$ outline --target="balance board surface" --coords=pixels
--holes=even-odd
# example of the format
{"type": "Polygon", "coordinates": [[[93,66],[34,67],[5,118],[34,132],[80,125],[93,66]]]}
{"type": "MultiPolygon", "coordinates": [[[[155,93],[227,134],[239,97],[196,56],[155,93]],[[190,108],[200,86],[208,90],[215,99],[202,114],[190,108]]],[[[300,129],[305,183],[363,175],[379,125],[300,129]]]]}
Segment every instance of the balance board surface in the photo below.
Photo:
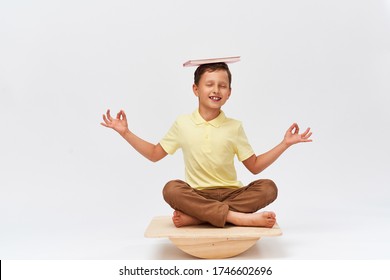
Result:
{"type": "Polygon", "coordinates": [[[217,228],[210,225],[206,224],[176,228],[173,223],[170,216],[160,216],[152,219],[152,220],[145,232],[145,237],[152,238],[167,238],[181,250],[191,255],[199,258],[216,259],[226,258],[238,255],[252,247],[261,237],[279,236],[283,233],[277,224],[272,228],[254,227],[240,227],[232,225],[228,225],[223,228],[217,228]]]}

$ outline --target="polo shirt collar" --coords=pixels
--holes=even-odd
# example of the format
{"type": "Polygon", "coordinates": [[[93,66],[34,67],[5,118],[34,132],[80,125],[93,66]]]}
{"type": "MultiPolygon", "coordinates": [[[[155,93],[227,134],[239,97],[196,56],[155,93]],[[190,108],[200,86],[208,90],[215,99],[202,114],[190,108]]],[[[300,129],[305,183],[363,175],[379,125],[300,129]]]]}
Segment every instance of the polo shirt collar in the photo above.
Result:
{"type": "Polygon", "coordinates": [[[197,108],[192,114],[192,119],[195,124],[198,125],[207,123],[215,127],[220,127],[224,121],[225,121],[226,117],[223,111],[221,110],[219,115],[214,119],[210,121],[208,121],[204,120],[197,108]]]}

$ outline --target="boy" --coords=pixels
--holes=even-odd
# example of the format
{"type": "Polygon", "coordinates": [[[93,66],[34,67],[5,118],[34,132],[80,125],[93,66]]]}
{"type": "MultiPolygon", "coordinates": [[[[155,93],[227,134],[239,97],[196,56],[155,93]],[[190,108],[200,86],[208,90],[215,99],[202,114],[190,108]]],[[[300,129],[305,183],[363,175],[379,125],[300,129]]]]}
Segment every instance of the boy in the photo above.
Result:
{"type": "Polygon", "coordinates": [[[277,196],[277,188],[273,181],[267,179],[255,181],[244,187],[237,179],[234,163],[234,155],[238,158],[251,173],[257,174],[269,166],[291,145],[302,142],[312,142],[310,128],[300,135],[297,123],[292,124],[285,134],[283,141],[266,153],[256,156],[247,140],[245,133],[240,122],[226,117],[221,109],[231,95],[231,73],[226,63],[222,62],[202,64],[195,70],[194,77],[193,91],[198,100],[198,109],[189,115],[179,117],[165,136],[158,144],[154,145],[138,137],[129,130],[125,112],[121,110],[115,118],[111,117],[109,109],[103,117],[103,126],[111,128],[118,132],[132,147],[145,157],[154,162],[161,160],[168,154],[173,154],[177,149],[182,148],[186,171],[186,181],[174,180],[167,183],[163,190],[164,199],[174,210],[172,221],[176,227],[180,227],[205,223],[209,223],[217,227],[223,227],[227,223],[243,226],[273,227],[276,221],[275,213],[269,211],[255,212],[274,201],[277,196]]]}

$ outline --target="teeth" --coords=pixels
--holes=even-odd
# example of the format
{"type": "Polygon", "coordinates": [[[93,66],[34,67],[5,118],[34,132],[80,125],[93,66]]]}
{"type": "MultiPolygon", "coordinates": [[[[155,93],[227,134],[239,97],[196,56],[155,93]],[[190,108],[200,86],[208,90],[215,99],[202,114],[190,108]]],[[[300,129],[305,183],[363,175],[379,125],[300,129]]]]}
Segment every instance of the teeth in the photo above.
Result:
{"type": "Polygon", "coordinates": [[[220,97],[212,96],[211,95],[210,99],[215,100],[217,100],[215,101],[222,99],[220,97]]]}

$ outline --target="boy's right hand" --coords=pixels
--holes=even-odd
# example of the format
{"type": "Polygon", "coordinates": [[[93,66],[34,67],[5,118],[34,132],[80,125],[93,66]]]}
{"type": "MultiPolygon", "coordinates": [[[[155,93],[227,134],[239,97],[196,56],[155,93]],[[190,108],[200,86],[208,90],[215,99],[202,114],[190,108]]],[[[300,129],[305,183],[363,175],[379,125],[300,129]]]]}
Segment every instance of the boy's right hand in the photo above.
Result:
{"type": "Polygon", "coordinates": [[[128,130],[128,125],[126,115],[124,111],[123,110],[119,111],[115,119],[111,117],[109,108],[106,113],[107,114],[103,114],[103,116],[104,124],[103,122],[100,124],[106,127],[111,128],[118,132],[119,134],[124,135],[128,130]]]}

